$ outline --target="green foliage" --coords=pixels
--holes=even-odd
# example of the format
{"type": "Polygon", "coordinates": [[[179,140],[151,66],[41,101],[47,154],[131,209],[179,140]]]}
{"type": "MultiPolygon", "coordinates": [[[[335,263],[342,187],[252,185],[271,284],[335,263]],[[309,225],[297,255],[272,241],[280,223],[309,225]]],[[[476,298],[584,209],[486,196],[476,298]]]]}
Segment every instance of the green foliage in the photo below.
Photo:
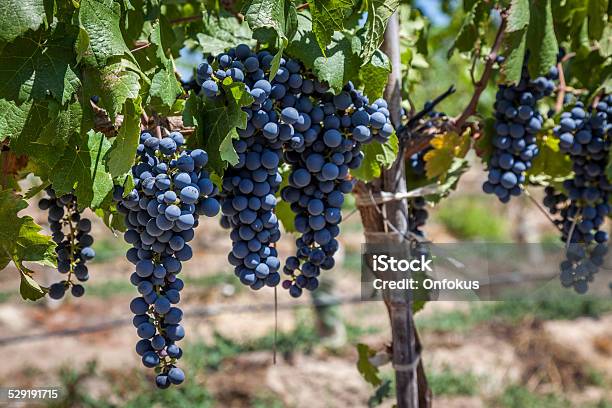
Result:
{"type": "Polygon", "coordinates": [[[247,114],[241,108],[248,105],[254,100],[246,90],[244,82],[233,82],[230,78],[226,78],[221,85],[223,97],[213,100],[206,98],[195,98],[193,94],[187,101],[186,112],[197,112],[198,117],[194,123],[198,125],[197,137],[190,140],[190,144],[194,146],[201,146],[209,153],[209,166],[221,177],[228,163],[233,165],[239,161],[231,141],[238,138],[236,128],[245,129],[247,125],[247,114]]]}
{"type": "Polygon", "coordinates": [[[428,383],[433,394],[437,396],[445,395],[450,396],[466,395],[470,396],[478,394],[480,379],[471,372],[456,372],[445,366],[441,371],[431,371],[427,372],[428,383]]]}
{"type": "Polygon", "coordinates": [[[379,371],[378,367],[373,364],[370,359],[377,353],[366,344],[360,343],[356,346],[358,354],[357,368],[359,372],[362,376],[366,382],[376,387],[382,385],[382,379],[380,378],[379,371]]]}
{"type": "Polygon", "coordinates": [[[438,331],[464,332],[471,330],[477,325],[488,322],[499,321],[514,324],[525,318],[535,318],[543,320],[570,320],[585,316],[596,318],[612,310],[612,304],[606,299],[591,295],[584,296],[573,293],[569,293],[558,285],[547,287],[526,297],[524,293],[511,293],[503,297],[505,301],[497,302],[474,303],[466,310],[443,311],[417,318],[417,325],[419,329],[438,331]]]}
{"type": "Polygon", "coordinates": [[[312,16],[312,28],[322,52],[325,53],[327,45],[332,42],[332,37],[335,31],[344,31],[345,22],[351,15],[357,11],[356,8],[359,2],[355,0],[309,0],[308,3],[310,12],[312,16]]]}
{"type": "Polygon", "coordinates": [[[54,250],[55,244],[50,237],[40,234],[41,227],[36,224],[30,216],[19,217],[18,213],[27,207],[27,202],[9,190],[2,190],[0,194],[0,269],[4,269],[11,260],[20,272],[21,279],[20,290],[21,295],[24,299],[35,300],[43,296],[45,292],[33,278],[34,272],[25,266],[22,262],[32,262],[48,266],[54,267],[56,263],[54,250]]]}
{"type": "Polygon", "coordinates": [[[203,31],[197,34],[197,38],[200,46],[203,52],[213,55],[219,54],[229,47],[234,47],[242,43],[253,45],[252,32],[247,24],[242,24],[232,15],[228,13],[222,12],[217,16],[210,14],[205,15],[203,21],[203,31]]]}
{"type": "Polygon", "coordinates": [[[514,83],[519,81],[527,50],[529,50],[528,68],[532,77],[546,74],[550,68],[556,64],[558,52],[558,44],[554,30],[552,9],[550,0],[534,2],[530,2],[526,0],[514,0],[511,5],[506,30],[505,48],[507,55],[504,70],[507,82],[514,83]]]}
{"type": "Polygon", "coordinates": [[[364,158],[361,167],[360,167],[352,172],[353,176],[363,181],[369,181],[380,176],[383,170],[391,166],[397,156],[399,145],[397,135],[394,133],[387,142],[383,144],[379,143],[373,143],[363,146],[364,158]]]}
{"type": "Polygon", "coordinates": [[[492,214],[489,208],[490,204],[482,201],[473,196],[467,196],[456,198],[448,201],[445,205],[441,206],[435,216],[451,234],[462,240],[471,240],[478,239],[486,241],[503,241],[508,239],[510,234],[510,227],[506,218],[492,214]]]}
{"type": "Polygon", "coordinates": [[[515,385],[507,388],[497,402],[499,407],[510,408],[569,408],[573,405],[569,401],[562,396],[553,393],[541,394],[535,393],[520,385],[515,385]]]}

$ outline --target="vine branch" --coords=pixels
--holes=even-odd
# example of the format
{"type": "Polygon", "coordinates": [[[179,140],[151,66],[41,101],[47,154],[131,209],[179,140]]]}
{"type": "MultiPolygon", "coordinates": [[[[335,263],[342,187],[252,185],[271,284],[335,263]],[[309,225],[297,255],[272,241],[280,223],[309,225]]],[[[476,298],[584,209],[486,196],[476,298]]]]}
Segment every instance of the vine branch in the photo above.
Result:
{"type": "Polygon", "coordinates": [[[498,53],[503,41],[504,34],[507,24],[508,14],[506,10],[502,10],[500,13],[501,17],[501,22],[497,32],[493,47],[487,57],[483,73],[479,81],[475,85],[475,90],[466,108],[456,120],[454,120],[454,126],[459,129],[463,127],[468,118],[476,112],[477,105],[481,95],[485,89],[493,71],[493,66],[495,63],[498,53]]]}

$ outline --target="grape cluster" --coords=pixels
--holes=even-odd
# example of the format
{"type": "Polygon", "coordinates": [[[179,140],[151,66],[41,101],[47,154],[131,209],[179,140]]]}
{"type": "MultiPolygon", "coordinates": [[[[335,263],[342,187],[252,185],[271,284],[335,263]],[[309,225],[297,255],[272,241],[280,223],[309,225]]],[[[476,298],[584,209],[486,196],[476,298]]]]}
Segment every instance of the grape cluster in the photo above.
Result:
{"type": "MultiPolygon", "coordinates": [[[[328,92],[310,97],[315,106],[310,113],[316,123],[311,126],[312,136],[301,147],[285,149],[284,159],[291,167],[287,185],[281,192],[281,198],[290,204],[295,215],[294,226],[300,235],[296,240],[297,254],[288,258],[282,271],[289,276],[282,285],[294,297],[299,297],[304,289],[313,290],[317,288],[320,271],[332,269],[335,263],[333,257],[339,246],[336,238],[340,232],[339,225],[342,219],[341,209],[345,195],[352,191],[354,184],[349,174],[350,169],[357,169],[363,160],[362,145],[373,141],[386,142],[393,132],[386,103],[382,98],[372,104],[349,83],[338,96],[328,92]]],[[[284,107],[283,113],[292,108],[284,107]]]]}
{"type": "Polygon", "coordinates": [[[80,282],[88,281],[89,277],[88,269],[85,263],[95,257],[95,252],[92,247],[94,240],[90,234],[92,225],[89,219],[81,217],[74,194],[67,194],[59,196],[49,187],[45,190],[49,198],[42,198],[38,204],[40,209],[48,212],[48,219],[53,241],[57,244],[56,248],[58,271],[67,275],[66,279],[53,284],[49,287],[49,296],[53,299],[59,299],[63,297],[69,287],[73,296],[78,297],[82,296],[85,290],[83,285],[73,282],[73,276],[80,282]]]}
{"type": "Polygon", "coordinates": [[[520,195],[521,191],[520,185],[525,182],[525,172],[531,167],[533,159],[539,152],[536,142],[536,135],[542,127],[544,118],[537,108],[537,102],[552,93],[555,87],[554,82],[558,77],[558,71],[556,67],[552,67],[547,76],[542,76],[532,80],[529,76],[526,64],[524,64],[520,81],[517,85],[500,85],[496,95],[494,135],[492,140],[493,152],[488,165],[488,178],[483,185],[483,191],[488,194],[495,194],[501,202],[507,203],[511,197],[520,195]]]}
{"type": "Polygon", "coordinates": [[[549,188],[544,202],[554,213],[558,212],[562,218],[558,221],[564,243],[569,241],[566,260],[561,264],[561,281],[564,286],[572,286],[580,293],[586,292],[594,274],[603,263],[603,257],[607,251],[608,233],[600,229],[610,211],[609,199],[612,186],[605,175],[611,143],[612,127],[612,98],[607,96],[593,109],[586,109],[582,103],[578,102],[567,112],[561,113],[559,125],[554,128],[555,135],[559,138],[559,149],[568,155],[572,162],[574,177],[563,182],[564,194],[553,193],[549,188]]]}
{"type": "Polygon", "coordinates": [[[280,238],[279,223],[275,214],[276,194],[282,181],[278,166],[284,161],[290,165],[289,185],[281,193],[282,198],[290,203],[295,215],[296,230],[302,234],[297,240],[297,257],[290,257],[282,270],[291,277],[283,283],[292,296],[299,296],[304,288],[314,290],[318,285],[317,277],[320,269],[330,269],[334,264],[333,255],[338,249],[337,237],[344,195],[353,189],[348,170],[359,167],[363,158],[360,145],[373,141],[386,142],[393,132],[385,100],[377,100],[373,105],[349,83],[337,96],[294,60],[281,58],[279,67],[272,81],[268,81],[273,55],[266,50],[255,52],[244,44],[209,59],[197,68],[196,78],[201,87],[201,95],[206,98],[216,98],[224,90],[218,84],[225,78],[244,83],[253,100],[251,105],[242,109],[249,115],[246,129],[238,131],[240,138],[233,143],[240,162],[227,170],[223,180],[221,225],[230,229],[233,245],[229,260],[241,282],[255,289],[278,285],[280,264],[274,244],[280,238]]]}
{"type": "Polygon", "coordinates": [[[204,167],[208,161],[208,154],[199,148],[191,151],[183,149],[185,139],[180,132],[172,132],[169,136],[159,139],[146,132],[142,132],[137,150],[137,159],[132,169],[134,188],[125,195],[122,188],[115,188],[115,199],[120,201],[119,210],[125,214],[126,231],[124,235],[125,241],[134,246],[127,251],[127,259],[135,265],[135,271],[129,279],[141,295],[130,302],[130,309],[134,314],[133,323],[141,340],[136,344],[136,351],[142,358],[142,363],[147,367],[156,367],[156,384],[160,389],[184,382],[184,373],[175,363],[182,355],[182,349],[175,343],[184,337],[185,332],[181,323],[183,312],[177,307],[184,284],[177,276],[183,267],[181,263],[192,258],[192,249],[188,243],[194,238],[194,229],[198,224],[198,215],[215,216],[221,207],[215,197],[217,190],[204,167]]]}

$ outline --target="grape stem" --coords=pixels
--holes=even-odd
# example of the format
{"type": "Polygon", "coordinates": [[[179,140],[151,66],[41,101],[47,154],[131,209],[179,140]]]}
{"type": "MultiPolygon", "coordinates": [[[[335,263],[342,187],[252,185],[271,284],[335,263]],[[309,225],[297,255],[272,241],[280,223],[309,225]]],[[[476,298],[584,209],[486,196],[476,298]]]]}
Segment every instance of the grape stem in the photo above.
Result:
{"type": "Polygon", "coordinates": [[[563,230],[556,224],[554,219],[551,216],[548,211],[544,208],[542,206],[530,193],[526,187],[522,187],[525,194],[536,206],[546,217],[552,224],[555,228],[561,231],[563,230]]]}
{"type": "Polygon", "coordinates": [[[557,64],[559,79],[559,83],[557,97],[555,105],[555,112],[560,112],[563,108],[564,99],[566,92],[566,84],[563,67],[561,59],[557,64]]]}

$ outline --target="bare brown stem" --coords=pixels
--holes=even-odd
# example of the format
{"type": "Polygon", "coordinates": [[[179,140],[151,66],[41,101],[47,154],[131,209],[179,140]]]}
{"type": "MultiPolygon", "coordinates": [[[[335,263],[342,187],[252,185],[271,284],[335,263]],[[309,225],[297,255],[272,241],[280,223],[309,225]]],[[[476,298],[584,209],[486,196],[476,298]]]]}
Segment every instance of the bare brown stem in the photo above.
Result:
{"type": "Polygon", "coordinates": [[[461,129],[469,117],[470,118],[475,112],[481,95],[485,89],[492,74],[494,65],[500,48],[503,42],[504,32],[506,28],[508,15],[506,10],[501,10],[501,22],[497,32],[493,47],[487,57],[483,73],[479,81],[475,85],[474,93],[471,98],[467,106],[460,116],[454,120],[454,124],[457,129],[461,129]]]}

